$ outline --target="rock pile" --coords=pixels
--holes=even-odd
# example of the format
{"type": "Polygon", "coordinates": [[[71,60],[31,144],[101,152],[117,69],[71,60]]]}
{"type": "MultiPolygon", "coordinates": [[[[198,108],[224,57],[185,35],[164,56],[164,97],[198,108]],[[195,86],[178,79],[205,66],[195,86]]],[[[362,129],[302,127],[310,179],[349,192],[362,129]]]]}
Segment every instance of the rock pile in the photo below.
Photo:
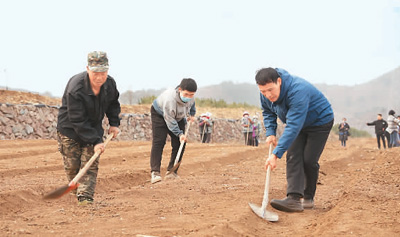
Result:
{"type": "MultiPolygon", "coordinates": [[[[19,139],[56,139],[56,127],[57,123],[58,107],[39,104],[32,105],[30,104],[22,105],[0,104],[0,140],[19,139]]],[[[118,140],[132,140],[147,141],[151,140],[152,134],[150,114],[121,114],[121,126],[120,124],[121,133],[118,140]]],[[[227,142],[244,142],[244,138],[241,132],[241,127],[240,120],[224,119],[214,119],[214,130],[211,142],[216,142],[220,143],[227,142]]],[[[191,127],[189,131],[189,140],[200,141],[200,135],[197,120],[191,127]]],[[[103,127],[107,130],[108,121],[106,117],[103,122],[103,127]]]]}

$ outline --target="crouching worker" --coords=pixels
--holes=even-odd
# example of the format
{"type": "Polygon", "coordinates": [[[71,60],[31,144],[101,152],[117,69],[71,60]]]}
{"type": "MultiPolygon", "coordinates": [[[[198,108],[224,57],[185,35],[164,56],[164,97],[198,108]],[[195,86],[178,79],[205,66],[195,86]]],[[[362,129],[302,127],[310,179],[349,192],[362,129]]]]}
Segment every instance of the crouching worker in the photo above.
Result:
{"type": "MultiPolygon", "coordinates": [[[[169,134],[171,138],[171,142],[172,150],[169,164],[167,170],[168,171],[173,168],[174,164],[181,142],[187,142],[187,134],[184,133],[187,120],[194,121],[194,117],[196,112],[194,96],[197,90],[197,85],[194,79],[188,78],[183,79],[178,87],[174,89],[168,89],[156,98],[153,103],[151,109],[152,133],[152,144],[150,161],[151,169],[151,183],[155,183],[161,181],[160,169],[163,150],[166,143],[167,135],[169,134]]],[[[165,178],[177,178],[177,168],[175,171],[168,174],[165,178]]],[[[184,152],[185,144],[179,158],[181,160],[184,152]]]]}
{"type": "Polygon", "coordinates": [[[267,144],[273,144],[275,148],[272,155],[266,160],[266,167],[271,166],[272,171],[277,165],[277,161],[287,150],[286,161],[287,197],[281,200],[271,199],[271,206],[279,210],[289,212],[299,212],[306,208],[314,208],[314,199],[319,171],[319,159],[326,143],[333,124],[334,115],[330,104],[323,94],[311,84],[303,79],[296,76],[292,76],[286,71],[282,69],[265,68],[258,71],[255,78],[260,91],[260,96],[267,139],[267,144]],[[276,138],[277,118],[287,124],[278,142],[276,138]]]}
{"type": "MultiPolygon", "coordinates": [[[[103,141],[104,129],[103,131],[102,122],[105,114],[107,115],[110,127],[108,134],[114,134],[114,139],[119,132],[118,126],[120,125],[119,115],[121,110],[119,100],[119,93],[117,89],[115,80],[108,74],[108,59],[105,52],[95,51],[88,54],[88,63],[87,70],[72,77],[67,84],[62,100],[62,105],[59,110],[57,128],[58,144],[60,153],[62,154],[64,166],[68,180],[71,181],[86,164],[96,151],[104,152],[105,148],[103,141]]],[[[75,190],[78,200],[78,204],[83,205],[92,203],[94,195],[98,170],[99,161],[100,155],[81,179],[79,187],[75,190]]]]}

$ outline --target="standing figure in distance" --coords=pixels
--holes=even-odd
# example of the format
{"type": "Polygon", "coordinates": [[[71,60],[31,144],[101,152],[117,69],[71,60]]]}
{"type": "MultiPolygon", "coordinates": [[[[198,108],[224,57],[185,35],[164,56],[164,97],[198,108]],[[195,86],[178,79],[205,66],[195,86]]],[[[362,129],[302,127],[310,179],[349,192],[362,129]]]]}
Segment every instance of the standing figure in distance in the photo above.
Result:
{"type": "Polygon", "coordinates": [[[348,139],[350,126],[349,125],[346,118],[343,118],[341,123],[340,123],[338,127],[339,131],[339,139],[341,142],[341,146],[346,147],[346,143],[347,139],[348,139]]]}
{"type": "MultiPolygon", "coordinates": [[[[382,140],[383,145],[384,149],[386,149],[385,136],[385,131],[388,126],[387,122],[382,118],[382,114],[378,114],[377,116],[377,120],[374,121],[366,124],[369,126],[375,126],[375,132],[377,140],[378,149],[382,148],[381,147],[381,143],[380,140],[382,140]]],[[[388,141],[389,143],[389,140],[388,141]]]]}
{"type": "Polygon", "coordinates": [[[245,140],[245,145],[252,146],[253,146],[253,140],[252,133],[253,135],[253,130],[252,126],[253,122],[249,116],[249,112],[245,111],[242,116],[241,124],[242,126],[242,132],[244,136],[245,140]]]}
{"type": "Polygon", "coordinates": [[[400,120],[396,118],[394,110],[390,110],[388,114],[389,114],[387,121],[388,125],[387,129],[386,130],[390,135],[389,148],[396,147],[398,146],[398,127],[400,123],[400,120]]]}

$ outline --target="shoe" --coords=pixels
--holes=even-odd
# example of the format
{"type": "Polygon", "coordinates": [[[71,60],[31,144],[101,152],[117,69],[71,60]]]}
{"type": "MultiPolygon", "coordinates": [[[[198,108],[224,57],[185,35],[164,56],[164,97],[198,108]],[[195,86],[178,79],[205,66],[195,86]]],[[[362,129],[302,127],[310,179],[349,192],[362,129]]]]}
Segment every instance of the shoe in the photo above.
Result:
{"type": "Polygon", "coordinates": [[[314,207],[314,203],[313,199],[303,199],[302,201],[302,205],[304,209],[313,209],[314,207]]]}
{"type": "Polygon", "coordinates": [[[153,184],[161,181],[162,179],[160,173],[161,172],[153,171],[151,174],[151,183],[153,184]]]}
{"type": "Polygon", "coordinates": [[[292,195],[288,195],[285,199],[280,200],[274,199],[272,199],[270,203],[272,207],[273,207],[278,210],[288,212],[302,212],[304,209],[300,201],[300,198],[294,197],[292,195]]]}
{"type": "Polygon", "coordinates": [[[88,205],[93,203],[93,198],[83,196],[79,196],[78,199],[78,204],[79,206],[83,206],[88,205]]]}
{"type": "Polygon", "coordinates": [[[176,179],[180,177],[176,174],[178,173],[173,172],[172,173],[166,174],[165,178],[166,180],[169,179],[176,179]]]}

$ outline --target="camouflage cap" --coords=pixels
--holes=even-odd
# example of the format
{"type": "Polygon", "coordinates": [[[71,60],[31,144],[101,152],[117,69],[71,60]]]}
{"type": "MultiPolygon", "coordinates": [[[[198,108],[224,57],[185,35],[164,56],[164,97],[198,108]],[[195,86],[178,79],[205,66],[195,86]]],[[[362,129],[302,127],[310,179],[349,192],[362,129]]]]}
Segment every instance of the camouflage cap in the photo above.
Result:
{"type": "Polygon", "coordinates": [[[109,68],[108,60],[106,52],[100,51],[93,51],[88,54],[88,64],[89,70],[96,72],[104,72],[108,70],[109,68]]]}

